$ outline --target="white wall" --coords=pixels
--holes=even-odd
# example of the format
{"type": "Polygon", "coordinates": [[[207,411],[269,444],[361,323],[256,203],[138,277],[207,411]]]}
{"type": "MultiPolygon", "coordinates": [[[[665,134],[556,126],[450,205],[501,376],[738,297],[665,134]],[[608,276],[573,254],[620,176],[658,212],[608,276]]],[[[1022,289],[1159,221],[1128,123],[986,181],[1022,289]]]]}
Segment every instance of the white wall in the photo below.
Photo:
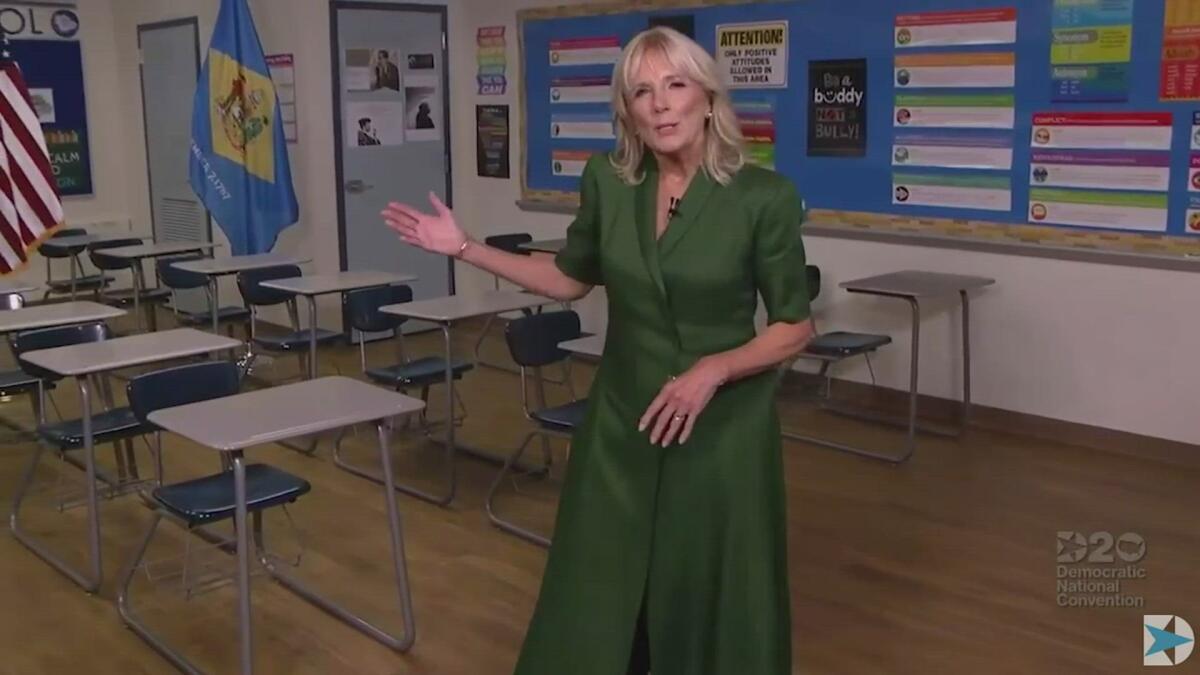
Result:
{"type": "MultiPolygon", "coordinates": [[[[879,384],[899,389],[907,387],[908,309],[903,303],[853,296],[837,290],[837,283],[853,277],[906,268],[964,272],[995,277],[997,285],[977,296],[973,304],[973,399],[985,405],[1198,444],[1200,427],[1194,420],[1195,401],[1200,400],[1200,377],[1185,344],[1200,333],[1200,315],[1185,303],[1200,296],[1200,275],[990,254],[811,237],[805,238],[810,261],[822,266],[826,283],[817,311],[822,327],[887,332],[897,340],[875,363],[879,384]]],[[[448,2],[455,210],[462,223],[477,237],[519,229],[540,237],[561,236],[570,219],[565,216],[529,213],[517,209],[520,117],[516,9],[539,4],[517,0],[452,0],[448,2]],[[476,177],[474,106],[481,103],[508,103],[511,110],[512,180],[476,177]],[[502,97],[476,95],[475,30],[486,25],[507,25],[508,93],[502,97]]],[[[302,221],[284,233],[279,248],[313,256],[312,272],[337,269],[336,188],[334,181],[328,7],[326,0],[250,0],[266,51],[295,53],[300,143],[291,147],[293,174],[301,201],[302,221]]],[[[128,144],[122,154],[126,175],[136,178],[145,174],[136,61],[136,23],[199,14],[202,49],[207,46],[217,0],[84,0],[84,4],[111,2],[120,84],[120,118],[113,125],[128,144]]],[[[955,397],[961,376],[957,316],[948,305],[930,307],[922,327],[921,391],[938,396],[955,397]]],[[[136,222],[148,222],[148,200],[144,183],[130,179],[125,203],[136,222]]],[[[599,289],[578,305],[589,329],[603,328],[604,293],[599,289]]],[[[490,288],[491,277],[459,266],[460,293],[490,288]]],[[[867,369],[858,365],[842,370],[841,375],[867,382],[867,369]]],[[[323,307],[322,324],[337,325],[332,298],[323,307]]],[[[94,133],[100,134],[101,121],[93,115],[94,133]]]]}

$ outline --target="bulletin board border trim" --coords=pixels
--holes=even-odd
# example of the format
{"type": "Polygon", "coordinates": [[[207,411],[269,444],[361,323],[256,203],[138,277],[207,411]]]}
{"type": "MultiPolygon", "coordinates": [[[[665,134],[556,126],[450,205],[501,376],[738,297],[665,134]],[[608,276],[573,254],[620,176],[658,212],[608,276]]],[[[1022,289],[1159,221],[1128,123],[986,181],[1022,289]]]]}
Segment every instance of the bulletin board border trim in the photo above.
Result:
{"type": "MultiPolygon", "coordinates": [[[[803,229],[805,236],[811,236],[972,251],[1176,271],[1200,272],[1200,235],[1194,239],[1145,233],[1099,231],[957,219],[915,218],[880,213],[811,209],[803,229]]],[[[578,201],[517,200],[517,207],[526,211],[574,215],[578,201]]]]}

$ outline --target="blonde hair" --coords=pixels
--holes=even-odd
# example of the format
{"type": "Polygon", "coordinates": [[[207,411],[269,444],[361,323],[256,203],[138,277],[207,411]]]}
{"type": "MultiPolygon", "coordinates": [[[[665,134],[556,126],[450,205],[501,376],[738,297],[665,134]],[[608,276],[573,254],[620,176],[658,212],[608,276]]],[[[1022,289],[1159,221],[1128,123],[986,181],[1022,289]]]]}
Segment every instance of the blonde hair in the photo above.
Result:
{"type": "Polygon", "coordinates": [[[670,66],[705,90],[711,106],[712,116],[706,121],[705,146],[702,167],[708,176],[722,185],[727,185],[745,162],[744,140],[729,96],[718,76],[714,60],[700,45],[677,31],[663,25],[638,33],[624,49],[614,69],[612,87],[612,106],[616,120],[616,148],[609,159],[623,181],[632,186],[645,179],[639,171],[646,149],[637,132],[626,100],[632,94],[630,83],[636,72],[650,53],[661,56],[670,66]]]}

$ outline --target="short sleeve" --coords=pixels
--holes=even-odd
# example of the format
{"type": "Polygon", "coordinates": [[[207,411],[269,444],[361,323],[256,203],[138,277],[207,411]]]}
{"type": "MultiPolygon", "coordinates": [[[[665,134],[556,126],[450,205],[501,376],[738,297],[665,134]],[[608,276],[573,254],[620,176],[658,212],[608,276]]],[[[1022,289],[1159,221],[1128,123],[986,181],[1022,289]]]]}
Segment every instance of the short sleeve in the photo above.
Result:
{"type": "Polygon", "coordinates": [[[603,285],[603,280],[600,260],[599,237],[599,219],[600,203],[599,186],[594,165],[600,156],[595,156],[585,165],[580,184],[580,205],[575,218],[567,230],[567,243],[557,254],[555,260],[556,266],[566,275],[582,283],[590,285],[603,285]]]}
{"type": "Polygon", "coordinates": [[[762,211],[755,229],[754,256],[754,275],[757,288],[763,299],[768,323],[781,322],[798,323],[810,317],[809,291],[807,287],[806,258],[801,235],[801,226],[804,216],[804,204],[793,185],[789,181],[783,183],[762,211]]]}

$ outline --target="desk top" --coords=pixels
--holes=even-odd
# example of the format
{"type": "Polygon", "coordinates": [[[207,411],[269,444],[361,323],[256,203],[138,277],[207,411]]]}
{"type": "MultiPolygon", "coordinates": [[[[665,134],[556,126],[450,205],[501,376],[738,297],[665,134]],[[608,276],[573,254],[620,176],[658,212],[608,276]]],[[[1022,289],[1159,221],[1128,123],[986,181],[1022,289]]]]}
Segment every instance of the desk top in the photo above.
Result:
{"type": "Polygon", "coordinates": [[[261,254],[223,257],[175,263],[173,266],[181,270],[211,275],[231,274],[246,270],[280,265],[308,263],[311,259],[274,252],[261,254]]]}
{"type": "Polygon", "coordinates": [[[541,305],[555,303],[554,299],[520,291],[504,290],[487,292],[480,294],[456,295],[383,306],[379,311],[390,314],[431,321],[447,322],[491,314],[534,307],[541,305]]]}
{"type": "Polygon", "coordinates": [[[558,344],[558,347],[566,351],[586,356],[598,357],[602,356],[606,338],[606,334],[595,334],[564,341],[558,344]]]}
{"type": "Polygon", "coordinates": [[[567,238],[557,238],[559,239],[538,240],[519,245],[519,248],[531,251],[555,254],[567,245],[567,238]]]}
{"type": "Polygon", "coordinates": [[[418,279],[415,275],[364,270],[362,271],[346,271],[328,274],[293,277],[262,282],[261,286],[302,295],[316,295],[354,290],[364,288],[408,282],[418,279]]]}
{"type": "Polygon", "coordinates": [[[232,338],[191,328],[181,328],[170,330],[141,334],[101,341],[33,351],[23,354],[22,359],[38,366],[65,376],[77,376],[202,354],[239,347],[242,343],[232,338]]]}
{"type": "Polygon", "coordinates": [[[149,420],[159,426],[208,447],[223,451],[234,451],[254,446],[322,432],[359,423],[380,420],[421,410],[424,406],[422,400],[343,376],[329,376],[156,411],[150,414],[149,420]]]}
{"type": "Polygon", "coordinates": [[[161,242],[130,246],[103,249],[104,254],[116,258],[137,259],[170,255],[180,253],[194,252],[213,249],[215,245],[210,243],[196,242],[161,242]]]}
{"type": "Polygon", "coordinates": [[[982,287],[995,283],[994,279],[982,277],[934,272],[907,270],[843,282],[838,285],[848,291],[893,296],[918,298],[942,296],[956,294],[960,291],[982,287]]]}
{"type": "Polygon", "coordinates": [[[125,310],[89,301],[76,301],[32,306],[16,310],[0,312],[0,333],[46,328],[108,319],[124,315],[125,310]]]}

